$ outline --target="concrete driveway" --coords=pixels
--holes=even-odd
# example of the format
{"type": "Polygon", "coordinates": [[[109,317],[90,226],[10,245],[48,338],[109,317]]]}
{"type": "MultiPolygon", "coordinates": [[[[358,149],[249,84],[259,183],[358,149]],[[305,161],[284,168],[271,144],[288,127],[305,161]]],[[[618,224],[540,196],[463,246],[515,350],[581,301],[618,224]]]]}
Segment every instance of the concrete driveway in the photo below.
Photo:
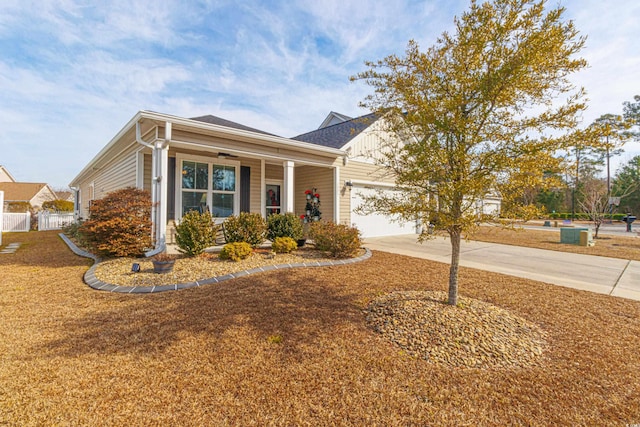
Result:
{"type": "MultiPolygon", "coordinates": [[[[640,262],[613,258],[577,254],[523,247],[472,241],[468,242],[462,241],[460,263],[463,266],[536,280],[548,283],[636,300],[640,300],[640,262]]],[[[422,258],[449,264],[451,255],[450,240],[439,237],[421,244],[417,242],[416,235],[401,235],[399,236],[369,238],[365,239],[365,246],[371,249],[422,258]]]]}

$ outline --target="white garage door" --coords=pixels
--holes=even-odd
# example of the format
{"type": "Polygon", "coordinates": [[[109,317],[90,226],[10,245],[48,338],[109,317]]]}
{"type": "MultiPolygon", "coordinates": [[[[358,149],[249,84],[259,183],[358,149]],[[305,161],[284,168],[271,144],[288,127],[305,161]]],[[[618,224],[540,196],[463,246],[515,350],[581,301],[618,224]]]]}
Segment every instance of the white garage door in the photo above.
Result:
{"type": "MultiPolygon", "coordinates": [[[[378,214],[358,214],[352,210],[355,209],[363,203],[363,196],[370,196],[376,194],[376,189],[354,186],[351,190],[351,205],[352,209],[351,216],[351,223],[357,227],[362,233],[362,237],[375,237],[396,235],[405,234],[414,234],[416,231],[415,222],[400,223],[395,221],[391,221],[390,217],[378,214]]],[[[384,190],[387,192],[392,193],[393,190],[384,190]]]]}

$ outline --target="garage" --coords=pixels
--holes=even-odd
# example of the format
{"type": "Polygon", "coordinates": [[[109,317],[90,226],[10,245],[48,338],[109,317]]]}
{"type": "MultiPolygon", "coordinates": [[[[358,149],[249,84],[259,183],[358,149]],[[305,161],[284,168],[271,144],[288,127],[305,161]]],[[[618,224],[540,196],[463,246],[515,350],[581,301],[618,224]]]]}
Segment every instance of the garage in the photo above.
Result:
{"type": "Polygon", "coordinates": [[[361,231],[363,237],[376,237],[407,234],[416,234],[416,229],[415,222],[402,223],[393,221],[387,216],[373,213],[364,215],[354,212],[354,209],[363,204],[364,197],[375,195],[378,190],[382,190],[389,194],[393,194],[393,190],[366,186],[368,187],[354,185],[351,189],[351,223],[361,231]]]}

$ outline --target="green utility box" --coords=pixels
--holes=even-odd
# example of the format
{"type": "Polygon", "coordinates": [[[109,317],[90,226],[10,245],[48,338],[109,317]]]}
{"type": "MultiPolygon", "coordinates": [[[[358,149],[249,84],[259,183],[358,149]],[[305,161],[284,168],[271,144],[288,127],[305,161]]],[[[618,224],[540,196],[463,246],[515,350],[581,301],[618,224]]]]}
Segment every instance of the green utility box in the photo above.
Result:
{"type": "Polygon", "coordinates": [[[580,236],[581,232],[585,231],[590,234],[589,228],[579,227],[561,227],[560,232],[561,239],[561,243],[567,244],[571,244],[580,245],[581,241],[580,236]]]}

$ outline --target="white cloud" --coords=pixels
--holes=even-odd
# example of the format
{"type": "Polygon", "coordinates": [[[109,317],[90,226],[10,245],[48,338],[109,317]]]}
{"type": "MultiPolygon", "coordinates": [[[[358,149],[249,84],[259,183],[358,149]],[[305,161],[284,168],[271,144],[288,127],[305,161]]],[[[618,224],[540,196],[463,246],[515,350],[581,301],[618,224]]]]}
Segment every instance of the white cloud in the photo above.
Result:
{"type": "MultiPolygon", "coordinates": [[[[392,53],[402,54],[409,39],[415,39],[426,49],[443,31],[452,29],[453,17],[468,8],[468,0],[437,1],[392,0],[380,2],[326,0],[282,2],[204,0],[199,2],[118,0],[103,2],[95,0],[3,0],[0,4],[0,91],[4,100],[0,105],[0,160],[19,180],[48,181],[57,187],[66,184],[138,110],[147,109],[186,117],[213,114],[283,136],[293,136],[316,128],[331,109],[354,117],[365,113],[357,105],[371,89],[362,83],[350,83],[348,77],[364,69],[364,60],[378,60],[392,53]]],[[[616,3],[616,7],[593,0],[566,0],[569,16],[575,20],[578,29],[590,36],[584,54],[592,66],[574,81],[586,87],[592,100],[586,121],[607,112],[621,112],[621,103],[640,93],[636,21],[640,6],[631,1],[616,3]]]]}

